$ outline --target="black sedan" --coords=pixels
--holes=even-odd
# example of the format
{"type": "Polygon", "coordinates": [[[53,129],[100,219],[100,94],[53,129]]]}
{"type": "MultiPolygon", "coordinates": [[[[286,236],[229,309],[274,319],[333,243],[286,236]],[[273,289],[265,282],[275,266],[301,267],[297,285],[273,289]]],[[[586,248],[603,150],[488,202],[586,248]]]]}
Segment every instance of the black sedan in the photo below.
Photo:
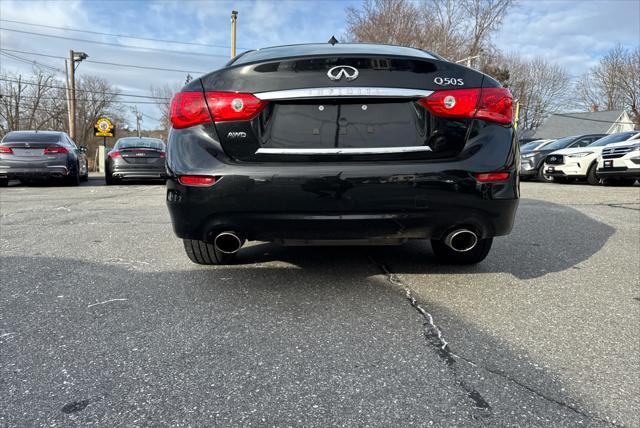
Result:
{"type": "Polygon", "coordinates": [[[493,78],[420,49],[376,44],[334,44],[328,43],[273,47],[242,53],[223,67],[187,84],[172,100],[167,160],[167,201],[176,234],[184,241],[186,253],[193,262],[203,264],[229,263],[246,240],[272,241],[288,245],[334,244],[401,244],[410,239],[429,239],[435,256],[446,263],[475,264],[486,258],[495,236],[506,235],[511,231],[518,202],[517,140],[512,124],[512,95],[493,78]]]}
{"type": "Polygon", "coordinates": [[[541,181],[548,182],[553,181],[553,177],[546,175],[544,169],[544,161],[547,155],[553,152],[561,149],[570,148],[586,147],[597,140],[607,135],[605,134],[591,134],[585,135],[570,136],[558,139],[542,147],[529,150],[521,150],[521,164],[520,175],[523,180],[535,178],[541,181]]]}
{"type": "Polygon", "coordinates": [[[113,149],[107,154],[106,163],[105,179],[107,185],[116,184],[125,179],[146,180],[157,180],[166,178],[165,159],[165,145],[163,141],[155,138],[137,137],[129,137],[119,139],[113,149]]]}
{"type": "Polygon", "coordinates": [[[85,147],[77,147],[66,133],[54,131],[12,131],[5,135],[0,144],[0,186],[5,187],[11,179],[18,179],[22,181],[57,179],[71,185],[77,185],[88,178],[88,166],[85,147]]]}

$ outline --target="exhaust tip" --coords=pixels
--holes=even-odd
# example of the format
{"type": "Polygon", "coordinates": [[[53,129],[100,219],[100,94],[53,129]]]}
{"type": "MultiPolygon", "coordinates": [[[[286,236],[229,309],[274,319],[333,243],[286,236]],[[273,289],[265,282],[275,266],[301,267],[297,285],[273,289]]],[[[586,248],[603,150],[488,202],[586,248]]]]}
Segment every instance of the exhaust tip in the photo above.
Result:
{"type": "Polygon", "coordinates": [[[214,241],[214,245],[215,249],[223,253],[228,254],[233,254],[239,251],[242,246],[242,240],[235,232],[231,231],[220,232],[215,238],[214,241]]]}
{"type": "Polygon", "coordinates": [[[478,242],[478,237],[476,233],[470,230],[466,229],[458,229],[448,234],[445,239],[445,244],[450,248],[458,252],[464,252],[472,250],[476,246],[478,242]]]}

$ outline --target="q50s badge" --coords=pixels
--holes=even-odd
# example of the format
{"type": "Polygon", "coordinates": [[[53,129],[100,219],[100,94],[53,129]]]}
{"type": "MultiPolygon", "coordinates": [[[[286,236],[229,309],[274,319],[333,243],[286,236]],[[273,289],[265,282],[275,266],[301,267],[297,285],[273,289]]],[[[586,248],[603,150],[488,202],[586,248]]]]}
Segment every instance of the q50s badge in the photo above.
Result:
{"type": "Polygon", "coordinates": [[[246,132],[229,132],[227,135],[228,138],[246,138],[247,135],[246,132]]]}
{"type": "Polygon", "coordinates": [[[434,78],[434,83],[438,85],[445,86],[451,85],[452,86],[460,86],[464,85],[463,79],[461,78],[437,77],[434,78]]]}

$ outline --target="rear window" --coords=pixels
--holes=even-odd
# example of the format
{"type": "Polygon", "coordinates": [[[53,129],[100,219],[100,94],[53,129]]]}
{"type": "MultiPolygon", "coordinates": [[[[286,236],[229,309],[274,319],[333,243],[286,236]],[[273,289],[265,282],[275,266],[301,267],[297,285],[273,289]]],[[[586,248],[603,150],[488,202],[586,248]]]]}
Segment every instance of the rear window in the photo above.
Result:
{"type": "Polygon", "coordinates": [[[20,132],[9,132],[2,140],[3,143],[18,142],[50,143],[56,143],[60,141],[60,135],[56,134],[40,133],[32,132],[34,133],[20,132]]]}
{"type": "Polygon", "coordinates": [[[165,145],[163,141],[158,139],[144,138],[128,138],[126,139],[122,139],[117,142],[115,148],[119,150],[130,148],[150,148],[158,150],[165,150],[165,145]]]}
{"type": "Polygon", "coordinates": [[[340,44],[332,45],[328,43],[322,44],[306,44],[272,47],[249,51],[238,56],[226,65],[239,65],[254,62],[265,61],[282,58],[304,56],[316,56],[337,55],[341,56],[350,55],[362,55],[405,56],[429,59],[435,59],[434,55],[419,49],[407,47],[388,45],[366,44],[340,44]]]}
{"type": "Polygon", "coordinates": [[[552,143],[545,146],[544,147],[545,150],[554,150],[563,149],[574,141],[575,141],[577,137],[575,136],[568,136],[570,137],[566,137],[559,139],[552,143]]]}
{"type": "Polygon", "coordinates": [[[621,142],[625,141],[638,133],[636,132],[626,132],[624,133],[619,133],[606,136],[595,141],[594,143],[590,144],[590,147],[598,147],[613,143],[621,142]]]}

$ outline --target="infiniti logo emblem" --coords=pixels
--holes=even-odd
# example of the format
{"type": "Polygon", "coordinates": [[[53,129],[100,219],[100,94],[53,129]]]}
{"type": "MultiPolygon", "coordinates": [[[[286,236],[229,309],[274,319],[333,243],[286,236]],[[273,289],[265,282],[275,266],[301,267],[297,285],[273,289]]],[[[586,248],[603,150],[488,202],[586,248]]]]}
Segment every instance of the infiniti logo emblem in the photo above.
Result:
{"type": "Polygon", "coordinates": [[[346,81],[353,81],[358,77],[359,73],[357,69],[351,66],[340,65],[331,68],[328,70],[327,75],[330,80],[337,81],[341,80],[344,76],[346,81]]]}

